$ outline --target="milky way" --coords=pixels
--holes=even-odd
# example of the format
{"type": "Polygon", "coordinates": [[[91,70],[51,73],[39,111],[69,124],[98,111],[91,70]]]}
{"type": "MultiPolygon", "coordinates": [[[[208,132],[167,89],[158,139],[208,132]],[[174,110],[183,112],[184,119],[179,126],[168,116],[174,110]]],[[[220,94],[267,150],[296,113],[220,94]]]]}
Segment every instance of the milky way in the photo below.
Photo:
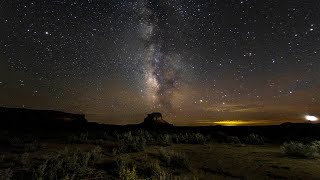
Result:
{"type": "Polygon", "coordinates": [[[242,120],[249,123],[263,123],[278,124],[289,121],[304,122],[306,115],[320,117],[320,98],[319,94],[320,84],[320,0],[297,1],[261,0],[128,0],[79,0],[75,1],[57,0],[5,0],[0,2],[0,106],[58,110],[76,113],[84,113],[90,121],[119,124],[140,123],[148,112],[160,111],[166,120],[175,124],[192,125],[211,124],[215,121],[228,120],[242,120]]]}
{"type": "Polygon", "coordinates": [[[158,16],[163,16],[163,12],[158,12],[153,9],[160,4],[153,3],[146,1],[140,1],[138,5],[138,11],[140,19],[139,21],[140,27],[141,37],[144,42],[145,46],[144,55],[144,63],[145,67],[144,70],[147,89],[147,95],[149,99],[152,102],[154,110],[155,109],[163,108],[170,111],[172,110],[172,99],[174,95],[178,90],[181,82],[179,68],[181,68],[181,65],[179,65],[179,57],[169,54],[169,50],[165,49],[163,38],[165,32],[163,31],[161,21],[158,16]]]}

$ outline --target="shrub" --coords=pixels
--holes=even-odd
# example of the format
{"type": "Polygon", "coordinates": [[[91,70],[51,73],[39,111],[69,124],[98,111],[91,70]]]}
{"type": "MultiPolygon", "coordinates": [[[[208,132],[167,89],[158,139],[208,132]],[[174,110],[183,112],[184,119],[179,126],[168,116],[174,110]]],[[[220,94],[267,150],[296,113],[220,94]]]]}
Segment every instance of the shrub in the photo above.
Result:
{"type": "Polygon", "coordinates": [[[161,168],[159,164],[159,161],[155,160],[147,161],[141,165],[137,168],[132,159],[127,155],[122,155],[117,158],[116,162],[117,162],[118,171],[120,179],[131,180],[137,180],[135,179],[144,180],[157,180],[155,179],[164,180],[169,180],[173,179],[173,177],[161,168]]]}
{"type": "Polygon", "coordinates": [[[207,138],[203,135],[199,133],[187,133],[185,134],[176,134],[172,135],[172,141],[175,143],[181,143],[198,144],[205,144],[203,143],[207,142],[207,138]]]}
{"type": "Polygon", "coordinates": [[[162,160],[166,165],[171,167],[186,168],[188,167],[188,160],[185,154],[181,152],[176,152],[172,150],[165,150],[164,148],[160,148],[159,152],[160,160],[162,160]]]}
{"type": "Polygon", "coordinates": [[[146,160],[142,165],[138,167],[138,174],[143,177],[154,179],[159,179],[159,176],[163,173],[158,161],[157,160],[153,160],[149,161],[146,160]]]}
{"type": "Polygon", "coordinates": [[[192,142],[196,144],[204,144],[206,141],[205,135],[204,137],[202,134],[198,133],[195,134],[193,134],[192,142]]]}
{"type": "Polygon", "coordinates": [[[30,165],[30,162],[29,153],[23,153],[20,158],[20,162],[24,169],[28,169],[30,165]]]}
{"type": "Polygon", "coordinates": [[[26,143],[24,146],[24,151],[29,152],[33,152],[38,150],[42,147],[41,146],[38,142],[39,141],[35,140],[29,143],[26,143]]]}
{"type": "Polygon", "coordinates": [[[182,143],[180,140],[180,138],[178,134],[173,134],[172,137],[172,142],[178,144],[178,143],[182,143]]]}
{"type": "Polygon", "coordinates": [[[151,144],[154,143],[155,140],[153,136],[148,131],[144,130],[139,130],[137,134],[137,136],[142,137],[140,138],[144,137],[142,138],[146,139],[147,143],[151,144]]]}
{"type": "Polygon", "coordinates": [[[96,146],[91,152],[91,159],[92,163],[94,163],[101,160],[102,156],[102,148],[100,146],[96,146]]]}
{"type": "Polygon", "coordinates": [[[121,156],[117,157],[116,162],[117,166],[117,170],[120,171],[122,169],[124,169],[132,166],[132,161],[128,155],[119,155],[121,156]]]}
{"type": "Polygon", "coordinates": [[[120,149],[119,151],[120,148],[119,147],[117,148],[113,148],[111,154],[113,155],[111,156],[116,156],[116,155],[121,153],[120,149]]]}
{"type": "Polygon", "coordinates": [[[314,145],[313,143],[307,144],[305,144],[297,142],[288,142],[290,143],[285,143],[280,147],[283,154],[284,153],[286,155],[295,157],[308,158],[314,158],[319,156],[319,151],[318,146],[314,145]]]}
{"type": "Polygon", "coordinates": [[[89,164],[93,164],[92,153],[93,152],[83,152],[79,150],[77,150],[70,152],[66,149],[63,153],[58,154],[58,155],[48,159],[42,164],[37,167],[39,168],[35,168],[33,172],[34,172],[33,175],[35,179],[70,179],[80,179],[87,175],[89,171],[89,164]]]}
{"type": "Polygon", "coordinates": [[[38,141],[34,138],[32,138],[28,136],[26,138],[22,138],[14,137],[10,139],[9,140],[9,145],[15,149],[15,151],[20,152],[33,152],[39,150],[41,147],[40,143],[38,143],[38,141]]]}
{"type": "Polygon", "coordinates": [[[81,143],[79,144],[84,143],[88,143],[88,132],[84,133],[79,134],[81,135],[72,135],[67,138],[67,143],[73,143],[77,144],[75,143],[81,143]]]}
{"type": "Polygon", "coordinates": [[[11,180],[13,176],[13,170],[10,168],[6,168],[8,169],[0,170],[0,180],[11,180]]]}
{"type": "Polygon", "coordinates": [[[159,145],[164,146],[170,146],[172,142],[172,139],[170,135],[168,134],[162,134],[164,135],[160,135],[157,141],[159,145]]]}
{"type": "Polygon", "coordinates": [[[140,180],[142,179],[137,176],[135,167],[132,168],[125,168],[120,170],[119,175],[120,179],[123,180],[140,180]]]}
{"type": "Polygon", "coordinates": [[[226,141],[228,143],[237,144],[241,144],[241,143],[240,139],[236,136],[227,136],[226,141]]]}
{"type": "MultiPolygon", "coordinates": [[[[170,180],[174,179],[176,180],[183,179],[178,176],[174,176],[171,174],[163,170],[162,170],[160,171],[158,176],[153,179],[158,180],[170,180]]],[[[188,179],[187,177],[186,179],[188,179]]]]}
{"type": "Polygon", "coordinates": [[[256,134],[252,133],[252,134],[247,135],[249,136],[244,137],[244,142],[245,144],[260,145],[264,144],[264,138],[256,134]]]}
{"type": "Polygon", "coordinates": [[[146,143],[146,139],[143,137],[138,136],[134,136],[130,133],[132,132],[127,132],[129,133],[124,133],[123,135],[118,137],[120,144],[120,145],[116,151],[116,152],[120,153],[137,152],[142,151],[145,149],[146,143]]]}
{"type": "Polygon", "coordinates": [[[112,140],[113,138],[110,132],[104,132],[102,136],[102,139],[105,140],[112,140]]]}
{"type": "Polygon", "coordinates": [[[38,180],[42,180],[45,176],[45,172],[47,165],[48,161],[43,162],[45,163],[40,164],[37,168],[33,169],[33,178],[37,179],[38,180]]]}
{"type": "Polygon", "coordinates": [[[127,180],[138,180],[136,179],[143,180],[163,180],[182,179],[178,176],[173,176],[165,171],[159,164],[159,161],[155,160],[151,160],[151,161],[146,158],[143,164],[139,165],[137,169],[137,167],[134,163],[132,159],[127,155],[121,155],[116,159],[117,167],[117,171],[120,179],[127,180]]]}
{"type": "Polygon", "coordinates": [[[117,167],[117,171],[119,175],[119,178],[123,180],[140,180],[143,178],[139,178],[136,172],[136,166],[133,165],[133,161],[132,160],[129,156],[130,155],[120,155],[116,160],[117,167]]]}
{"type": "Polygon", "coordinates": [[[311,141],[311,145],[316,149],[317,149],[317,151],[320,155],[320,141],[317,140],[312,142],[311,141]]]}

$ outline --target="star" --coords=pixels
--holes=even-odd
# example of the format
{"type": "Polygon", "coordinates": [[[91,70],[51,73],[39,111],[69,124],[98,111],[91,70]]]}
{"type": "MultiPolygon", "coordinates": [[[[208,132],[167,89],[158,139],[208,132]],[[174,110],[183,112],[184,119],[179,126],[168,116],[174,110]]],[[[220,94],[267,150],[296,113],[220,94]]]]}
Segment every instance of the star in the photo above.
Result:
{"type": "Polygon", "coordinates": [[[1,15],[1,31],[0,42],[3,46],[0,50],[0,93],[1,105],[9,106],[64,110],[77,113],[85,112],[92,115],[88,120],[106,123],[123,124],[141,122],[141,114],[154,111],[161,112],[178,124],[187,121],[196,125],[196,118],[209,119],[213,117],[224,119],[230,118],[259,120],[266,118],[275,124],[282,122],[284,116],[298,123],[306,120],[297,114],[303,114],[308,110],[312,114],[320,111],[319,106],[320,100],[318,95],[320,62],[317,48],[320,42],[319,15],[320,8],[311,3],[300,3],[298,7],[288,2],[281,3],[281,8],[269,8],[278,6],[278,1],[271,0],[266,3],[258,1],[233,1],[228,3],[212,1],[156,1],[146,0],[133,2],[129,1],[111,1],[101,2],[89,1],[68,3],[63,1],[64,8],[59,8],[61,1],[47,1],[39,6],[31,2],[13,0],[9,2],[20,5],[12,6],[6,0],[2,6],[8,8],[1,15]],[[278,111],[290,108],[280,115],[278,111]],[[283,13],[281,9],[287,9],[288,13],[283,13]],[[262,14],[256,14],[263,8],[262,14]]]}

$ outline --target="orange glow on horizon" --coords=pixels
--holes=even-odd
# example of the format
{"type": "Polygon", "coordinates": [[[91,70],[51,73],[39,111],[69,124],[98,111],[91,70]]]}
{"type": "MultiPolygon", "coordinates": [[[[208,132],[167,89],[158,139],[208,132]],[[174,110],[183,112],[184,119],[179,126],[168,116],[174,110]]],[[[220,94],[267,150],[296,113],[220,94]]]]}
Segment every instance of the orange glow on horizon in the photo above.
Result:
{"type": "Polygon", "coordinates": [[[232,126],[239,126],[256,125],[269,125],[274,124],[274,122],[269,120],[254,120],[250,121],[240,120],[224,120],[220,121],[206,120],[201,120],[197,122],[197,124],[214,125],[232,126]]]}

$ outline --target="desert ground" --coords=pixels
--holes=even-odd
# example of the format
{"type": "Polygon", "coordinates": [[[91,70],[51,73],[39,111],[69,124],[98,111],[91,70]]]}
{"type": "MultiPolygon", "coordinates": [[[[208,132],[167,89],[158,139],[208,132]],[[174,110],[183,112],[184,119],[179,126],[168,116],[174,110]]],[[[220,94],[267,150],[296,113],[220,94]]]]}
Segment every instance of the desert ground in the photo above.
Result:
{"type": "MultiPolygon", "coordinates": [[[[128,179],[217,179],[316,179],[320,177],[320,162],[318,158],[318,146],[310,146],[305,143],[288,145],[286,152],[283,143],[271,143],[265,138],[256,134],[251,134],[242,137],[232,136],[220,132],[216,135],[211,135],[194,132],[188,132],[135,129],[126,128],[121,130],[79,131],[75,133],[66,132],[54,133],[37,132],[39,133],[2,131],[1,135],[0,162],[1,179],[128,179]]],[[[318,141],[312,141],[314,145],[318,141]]]]}

